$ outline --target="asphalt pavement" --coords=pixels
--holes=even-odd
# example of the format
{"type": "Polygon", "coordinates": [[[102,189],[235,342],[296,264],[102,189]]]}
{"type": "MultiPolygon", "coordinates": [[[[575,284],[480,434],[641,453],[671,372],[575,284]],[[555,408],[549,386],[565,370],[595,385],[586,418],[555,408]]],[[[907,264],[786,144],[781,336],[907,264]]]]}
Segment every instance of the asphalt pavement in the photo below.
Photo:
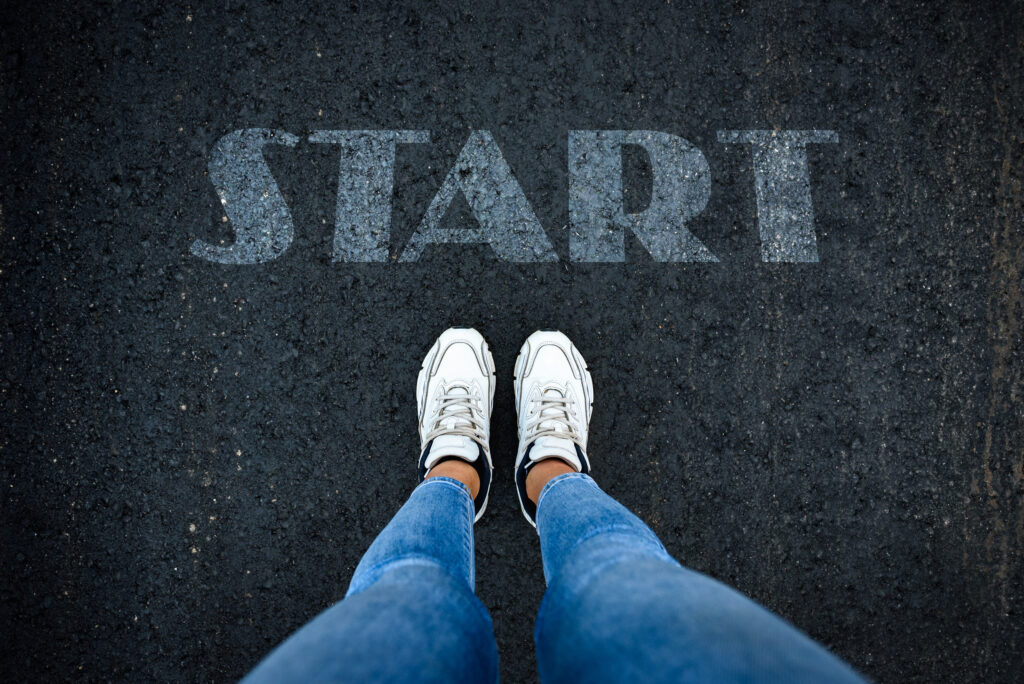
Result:
{"type": "Polygon", "coordinates": [[[493,614],[504,682],[534,681],[533,621],[544,590],[537,536],[518,511],[511,474],[516,446],[511,364],[524,338],[538,328],[558,328],[572,337],[592,368],[596,395],[590,451],[596,481],[650,525],[677,560],[734,586],[781,615],[879,682],[1019,682],[1024,663],[1024,8],[1022,2],[617,2],[410,4],[360,2],[60,3],[6,3],[0,13],[0,294],[1,672],[22,681],[234,681],[297,627],[342,597],[359,557],[416,483],[415,373],[435,337],[448,326],[474,326],[488,338],[499,370],[492,445],[498,475],[486,516],[477,526],[477,593],[493,614]]]}

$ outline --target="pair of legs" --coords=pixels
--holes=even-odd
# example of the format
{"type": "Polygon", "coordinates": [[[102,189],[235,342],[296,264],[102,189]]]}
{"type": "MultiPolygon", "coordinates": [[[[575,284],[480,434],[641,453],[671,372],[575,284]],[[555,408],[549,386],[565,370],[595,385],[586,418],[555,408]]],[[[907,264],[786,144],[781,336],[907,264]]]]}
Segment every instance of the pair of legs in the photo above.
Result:
{"type": "MultiPolygon", "coordinates": [[[[861,682],[850,668],[790,625],[725,585],[679,565],[642,521],[602,491],[590,476],[585,450],[591,388],[584,364],[573,371],[571,343],[558,341],[559,356],[531,336],[535,344],[517,364],[516,395],[521,444],[515,477],[524,513],[539,533],[547,589],[536,620],[535,639],[541,681],[660,682],[861,682]]],[[[485,508],[491,477],[485,434],[476,418],[489,418],[488,387],[466,381],[468,353],[463,363],[438,367],[428,354],[419,393],[423,450],[420,458],[422,482],[365,553],[352,578],[346,597],[311,621],[268,655],[248,676],[245,682],[323,682],[362,681],[497,682],[498,656],[490,615],[474,594],[473,523],[485,508]],[[430,389],[431,382],[440,382],[436,402],[430,389]],[[429,454],[440,443],[444,453],[429,454]]]]}

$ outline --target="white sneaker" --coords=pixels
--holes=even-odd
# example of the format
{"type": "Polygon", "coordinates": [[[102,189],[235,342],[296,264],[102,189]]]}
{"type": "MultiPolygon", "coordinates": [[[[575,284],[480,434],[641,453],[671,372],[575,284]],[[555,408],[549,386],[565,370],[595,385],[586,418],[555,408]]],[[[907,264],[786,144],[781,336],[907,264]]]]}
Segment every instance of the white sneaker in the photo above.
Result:
{"type": "Polygon", "coordinates": [[[552,458],[561,459],[580,472],[590,473],[590,465],[586,453],[593,398],[593,384],[584,359],[569,339],[558,331],[537,331],[526,340],[515,363],[514,387],[519,431],[519,446],[515,470],[516,489],[524,516],[535,527],[536,507],[526,494],[526,478],[530,468],[538,462],[552,458]]]}
{"type": "Polygon", "coordinates": [[[492,479],[493,468],[489,446],[489,427],[496,383],[493,358],[482,335],[473,329],[450,328],[441,334],[426,356],[417,380],[417,396],[421,453],[419,461],[419,481],[423,480],[431,467],[443,460],[459,458],[472,464],[480,476],[480,489],[475,500],[476,520],[480,519],[486,508],[492,479]]]}

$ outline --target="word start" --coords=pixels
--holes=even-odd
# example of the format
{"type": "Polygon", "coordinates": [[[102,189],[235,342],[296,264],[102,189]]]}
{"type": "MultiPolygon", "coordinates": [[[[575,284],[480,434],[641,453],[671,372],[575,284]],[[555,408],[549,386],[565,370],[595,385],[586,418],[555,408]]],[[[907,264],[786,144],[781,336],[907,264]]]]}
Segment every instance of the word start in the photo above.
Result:
{"type": "MultiPolygon", "coordinates": [[[[687,223],[703,211],[710,197],[711,181],[708,163],[700,150],[684,138],[662,132],[637,130],[570,130],[568,136],[569,257],[576,262],[625,262],[625,233],[630,230],[655,260],[665,262],[717,262],[717,257],[687,229],[687,223]],[[652,188],[649,206],[635,214],[624,210],[622,147],[626,145],[640,146],[648,154],[652,188]]],[[[484,129],[472,132],[398,260],[416,262],[429,245],[467,243],[488,244],[499,259],[515,262],[557,262],[558,256],[492,135],[484,129]],[[441,228],[443,217],[459,191],[463,194],[479,225],[471,228],[441,228]]],[[[300,138],[281,130],[250,128],[227,133],[216,144],[208,165],[209,175],[236,236],[230,245],[215,245],[197,239],[191,246],[192,255],[223,264],[260,264],[280,257],[293,241],[294,220],[263,156],[267,144],[295,146],[300,138]]],[[[338,262],[388,262],[396,146],[429,143],[428,130],[321,130],[310,135],[310,142],[337,145],[341,150],[332,259],[338,262]]],[[[718,142],[749,145],[753,156],[754,184],[762,259],[766,262],[818,262],[806,149],[809,143],[838,143],[838,133],[828,130],[719,130],[718,142]]]]}

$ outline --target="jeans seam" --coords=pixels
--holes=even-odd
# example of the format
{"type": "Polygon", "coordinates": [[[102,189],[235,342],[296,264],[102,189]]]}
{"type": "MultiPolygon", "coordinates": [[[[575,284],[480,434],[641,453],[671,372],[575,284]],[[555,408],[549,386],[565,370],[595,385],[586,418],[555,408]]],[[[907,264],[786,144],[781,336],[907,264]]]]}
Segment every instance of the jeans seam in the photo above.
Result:
{"type": "Polygon", "coordinates": [[[469,494],[466,504],[468,511],[467,515],[464,519],[462,531],[463,541],[464,558],[468,563],[469,588],[475,595],[475,566],[473,528],[475,516],[475,503],[469,490],[464,484],[466,494],[469,494]],[[464,522],[468,519],[468,529],[464,522]]]}

